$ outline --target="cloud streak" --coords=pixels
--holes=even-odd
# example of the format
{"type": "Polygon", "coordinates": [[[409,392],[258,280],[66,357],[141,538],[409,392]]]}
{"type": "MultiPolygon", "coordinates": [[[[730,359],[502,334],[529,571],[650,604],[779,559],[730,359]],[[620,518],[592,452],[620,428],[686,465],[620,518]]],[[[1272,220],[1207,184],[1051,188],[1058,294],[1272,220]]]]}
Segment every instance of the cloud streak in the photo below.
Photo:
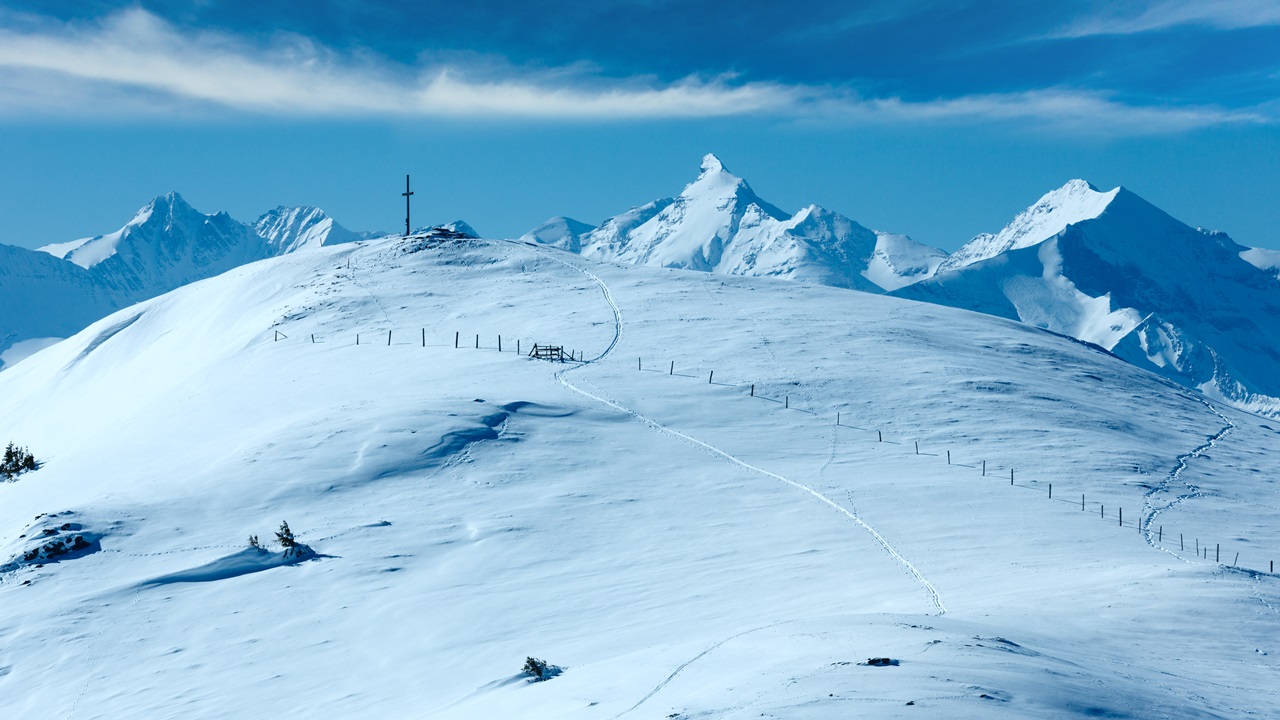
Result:
{"type": "Polygon", "coordinates": [[[1129,106],[1102,93],[1064,88],[919,101],[862,97],[846,87],[739,81],[734,76],[691,77],[665,84],[645,77],[605,78],[575,68],[535,71],[436,65],[411,68],[362,53],[340,55],[302,36],[280,36],[267,45],[252,45],[229,34],[182,31],[143,9],[121,11],[93,25],[40,24],[24,30],[0,28],[0,115],[12,117],[55,116],[108,117],[197,115],[211,110],[297,118],[339,117],[530,119],[596,121],[754,116],[850,123],[1015,123],[1090,133],[1133,134],[1176,132],[1220,124],[1273,122],[1269,113],[1205,107],[1129,106]]]}
{"type": "Polygon", "coordinates": [[[1077,21],[1053,36],[1060,38],[1075,38],[1102,35],[1127,35],[1165,30],[1176,27],[1193,26],[1209,27],[1221,30],[1233,30],[1257,27],[1280,26],[1280,4],[1273,0],[1159,0],[1136,12],[1124,13],[1111,12],[1093,16],[1077,21]]]}

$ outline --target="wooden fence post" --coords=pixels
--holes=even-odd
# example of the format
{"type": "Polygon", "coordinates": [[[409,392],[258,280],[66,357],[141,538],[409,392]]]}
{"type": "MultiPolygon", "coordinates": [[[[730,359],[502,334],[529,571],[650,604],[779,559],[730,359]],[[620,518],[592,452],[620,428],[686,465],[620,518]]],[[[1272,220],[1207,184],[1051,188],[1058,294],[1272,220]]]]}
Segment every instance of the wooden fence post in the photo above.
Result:
{"type": "Polygon", "coordinates": [[[951,455],[950,450],[946,451],[947,464],[950,465],[951,463],[951,455]]]}
{"type": "Polygon", "coordinates": [[[422,328],[422,347],[426,348],[425,347],[425,328],[422,328]]]}
{"type": "Polygon", "coordinates": [[[638,371],[642,371],[642,358],[637,357],[637,369],[638,371]]]}
{"type": "Polygon", "coordinates": [[[915,454],[919,456],[919,446],[918,441],[915,441],[915,454]]]}
{"type": "Polygon", "coordinates": [[[785,395],[784,398],[784,406],[785,408],[789,408],[789,395],[785,395]]]}
{"type": "Polygon", "coordinates": [[[388,332],[388,346],[392,345],[391,344],[392,338],[392,332],[390,329],[388,332]]]}
{"type": "Polygon", "coordinates": [[[1084,493],[1082,493],[1081,498],[1081,510],[1084,511],[1085,509],[1085,497],[1084,493]]]}
{"type": "Polygon", "coordinates": [[[475,348],[479,350],[479,335],[478,333],[475,337],[475,348]]]}
{"type": "Polygon", "coordinates": [[[516,349],[517,354],[521,354],[520,345],[520,340],[518,337],[517,342],[517,351],[516,349]]]}
{"type": "Polygon", "coordinates": [[[315,344],[315,337],[313,332],[311,335],[311,340],[312,344],[315,344]]]}
{"type": "Polygon", "coordinates": [[[671,361],[670,365],[669,374],[669,375],[673,375],[674,373],[674,361],[671,361]]]}
{"type": "Polygon", "coordinates": [[[1220,562],[1220,544],[1215,544],[1215,563],[1220,562]]]}
{"type": "Polygon", "coordinates": [[[502,339],[500,333],[497,337],[497,344],[498,352],[502,352],[502,339]]]}
{"type": "Polygon", "coordinates": [[[840,422],[840,412],[838,412],[836,420],[836,424],[838,427],[841,423],[840,422]]]}
{"type": "Polygon", "coordinates": [[[356,345],[358,345],[360,344],[359,339],[359,333],[357,333],[356,336],[356,345]]]}
{"type": "Polygon", "coordinates": [[[455,348],[456,350],[459,346],[460,332],[455,332],[455,348]]]}
{"type": "Polygon", "coordinates": [[[1237,552],[1233,561],[1232,566],[1234,567],[1238,565],[1238,559],[1239,553],[1237,552]]]}
{"type": "Polygon", "coordinates": [[[709,374],[709,378],[708,383],[712,385],[714,374],[714,370],[711,370],[709,374]]]}
{"type": "Polygon", "coordinates": [[[883,442],[883,440],[882,431],[878,430],[877,429],[878,438],[878,442],[883,442]]]}
{"type": "Polygon", "coordinates": [[[1052,499],[1052,487],[1053,489],[1052,483],[1049,483],[1048,488],[1048,493],[1049,499],[1052,499]]]}
{"type": "Polygon", "coordinates": [[[1012,467],[1010,470],[1010,481],[1011,487],[1014,483],[1014,470],[1012,467]]]}
{"type": "Polygon", "coordinates": [[[754,391],[755,385],[753,384],[751,385],[750,396],[753,397],[754,397],[754,391]]]}
{"type": "Polygon", "coordinates": [[[982,462],[982,476],[985,477],[986,475],[986,462],[984,459],[982,462]]]}
{"type": "Polygon", "coordinates": [[[1123,526],[1123,509],[1119,507],[1119,526],[1123,526]]]}

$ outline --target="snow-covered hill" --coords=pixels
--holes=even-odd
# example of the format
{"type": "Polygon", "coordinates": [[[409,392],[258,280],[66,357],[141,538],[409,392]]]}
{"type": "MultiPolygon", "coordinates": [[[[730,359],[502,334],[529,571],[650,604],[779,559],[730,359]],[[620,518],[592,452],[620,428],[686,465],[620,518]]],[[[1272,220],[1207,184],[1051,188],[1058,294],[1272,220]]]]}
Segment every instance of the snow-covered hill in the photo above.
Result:
{"type": "Polygon", "coordinates": [[[1099,345],[1129,361],[1247,409],[1268,413],[1280,412],[1280,291],[1273,274],[1247,262],[1251,252],[1221,233],[1210,233],[1186,226],[1123,187],[1102,193],[1082,181],[1073,181],[1043,197],[996,236],[981,235],[949,258],[935,278],[897,290],[899,295],[1016,319],[1099,345]]]}
{"type": "Polygon", "coordinates": [[[601,264],[537,244],[416,238],[339,245],[252,263],[123,310],[0,374],[0,437],[28,445],[45,466],[0,487],[0,717],[655,718],[881,718],[1270,717],[1279,713],[1280,591],[1266,564],[1278,551],[1276,429],[1090,347],[1016,322],[902,299],[783,281],[601,264]],[[268,538],[284,519],[315,555],[286,558],[268,538]],[[570,348],[587,363],[549,363],[525,357],[533,341],[570,348]],[[519,675],[528,655],[564,669],[540,684],[519,675]],[[896,666],[861,666],[870,657],[893,657],[896,666]]]}
{"type": "Polygon", "coordinates": [[[872,231],[841,215],[812,204],[792,216],[757,196],[745,181],[729,172],[715,155],[704,156],[698,178],[674,198],[657,200],[604,221],[597,229],[567,218],[554,218],[526,234],[524,238],[575,252],[589,258],[635,264],[697,270],[721,274],[778,277],[879,293],[930,276],[947,255],[943,251],[921,245],[905,236],[872,231]]]}

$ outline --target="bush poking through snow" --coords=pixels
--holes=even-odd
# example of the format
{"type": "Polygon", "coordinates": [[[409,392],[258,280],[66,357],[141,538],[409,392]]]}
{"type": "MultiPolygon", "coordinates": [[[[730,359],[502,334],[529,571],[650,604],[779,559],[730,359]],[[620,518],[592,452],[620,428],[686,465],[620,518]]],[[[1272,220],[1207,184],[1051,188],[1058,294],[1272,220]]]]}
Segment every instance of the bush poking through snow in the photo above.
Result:
{"type": "Polygon", "coordinates": [[[282,521],[280,528],[275,534],[278,542],[286,551],[296,547],[297,543],[296,539],[289,526],[287,521],[282,521]]]}
{"type": "Polygon", "coordinates": [[[250,535],[248,539],[248,543],[249,547],[256,549],[262,549],[257,535],[250,535]]]}
{"type": "MultiPolygon", "coordinates": [[[[287,522],[283,520],[280,529],[275,533],[277,541],[284,550],[283,554],[285,558],[302,558],[310,556],[313,552],[310,547],[302,543],[298,542],[287,522]]],[[[256,540],[256,535],[251,538],[256,540]]]]}
{"type": "Polygon", "coordinates": [[[5,480],[11,480],[22,473],[36,470],[39,464],[27,448],[16,446],[11,440],[4,451],[3,458],[0,462],[0,475],[3,475],[5,480]]]}
{"type": "Polygon", "coordinates": [[[527,657],[525,664],[522,670],[522,674],[530,678],[530,682],[536,682],[545,681],[558,675],[563,671],[560,667],[548,664],[546,661],[532,657],[527,657]]]}

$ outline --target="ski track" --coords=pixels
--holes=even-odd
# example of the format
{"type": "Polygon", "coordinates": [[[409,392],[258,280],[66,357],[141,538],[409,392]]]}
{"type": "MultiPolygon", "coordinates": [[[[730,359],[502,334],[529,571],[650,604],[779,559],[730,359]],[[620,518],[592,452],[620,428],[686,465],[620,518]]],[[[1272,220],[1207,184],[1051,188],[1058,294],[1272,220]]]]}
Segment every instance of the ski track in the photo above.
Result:
{"type": "MultiPolygon", "coordinates": [[[[626,414],[658,431],[671,436],[747,470],[781,482],[804,492],[853,521],[871,535],[892,558],[902,565],[926,591],[939,616],[946,614],[946,608],[939,592],[918,569],[891,545],[878,531],[855,514],[813,488],[746,462],[721,449],[669,427],[605,397],[605,393],[587,381],[581,381],[596,390],[598,394],[587,391],[572,382],[565,376],[587,364],[603,360],[615,349],[621,340],[623,332],[622,313],[606,283],[596,275],[585,269],[534,247],[536,252],[590,278],[600,289],[614,316],[615,333],[612,340],[603,352],[580,365],[555,372],[555,378],[567,389],[626,414]]],[[[665,687],[689,665],[731,640],[764,628],[754,628],[725,639],[698,654],[675,669],[668,677],[630,708],[614,717],[620,717],[635,710],[665,687]]]]}
{"type": "Polygon", "coordinates": [[[1144,538],[1150,546],[1188,563],[1189,560],[1157,543],[1151,530],[1151,525],[1160,514],[1177,506],[1190,499],[1201,496],[1199,488],[1186,481],[1182,483],[1189,490],[1158,508],[1153,503],[1153,498],[1160,493],[1167,492],[1172,484],[1180,480],[1182,474],[1188,467],[1191,460],[1199,458],[1217,445],[1237,426],[1207,400],[1196,398],[1227,425],[1208,438],[1207,442],[1184,454],[1177,456],[1175,468],[1158,484],[1144,495],[1144,538]]]}

